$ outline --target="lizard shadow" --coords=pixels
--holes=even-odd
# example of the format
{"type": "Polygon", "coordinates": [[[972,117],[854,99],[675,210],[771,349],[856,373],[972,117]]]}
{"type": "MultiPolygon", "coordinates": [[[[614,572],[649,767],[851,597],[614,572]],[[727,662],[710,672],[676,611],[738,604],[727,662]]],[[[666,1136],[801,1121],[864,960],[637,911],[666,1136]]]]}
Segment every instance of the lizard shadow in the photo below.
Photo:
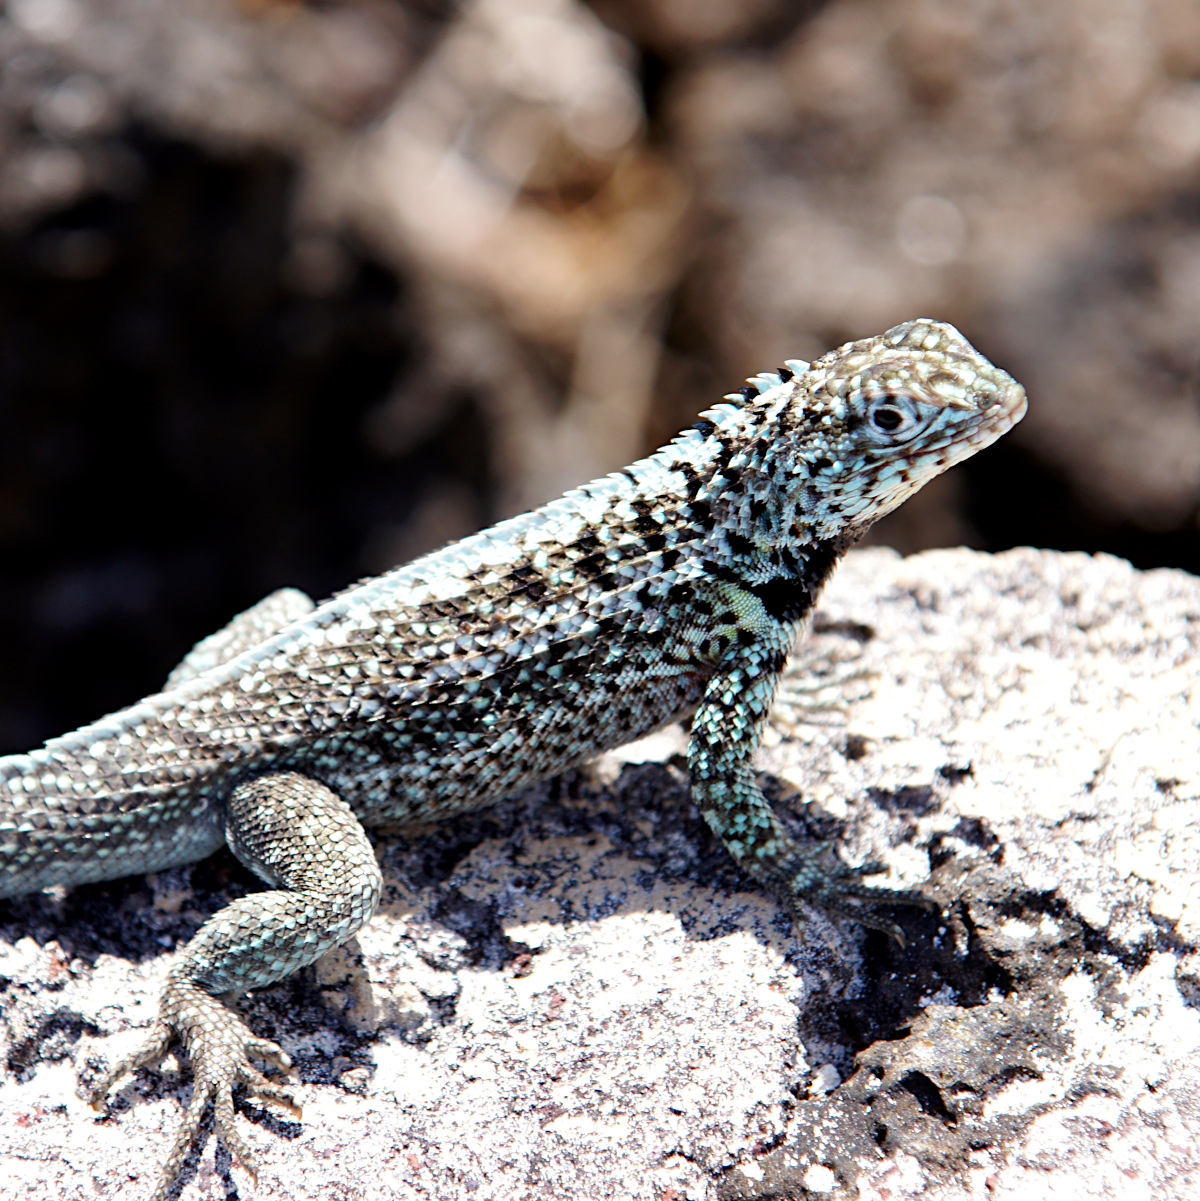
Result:
{"type": "MultiPolygon", "coordinates": [[[[795,969],[797,1058],[834,1069],[835,1087],[827,1090],[798,1081],[791,1087],[799,1120],[779,1141],[780,1165],[828,1159],[833,1136],[848,1180],[885,1147],[920,1157],[933,1145],[949,1161],[966,1163],[975,1148],[996,1143],[1013,1123],[1033,1121],[1034,1111],[1010,1119],[990,1114],[987,1101],[1016,1080],[1039,1080],[1045,1063],[1066,1052],[1060,982],[1083,962],[1100,969],[1118,950],[1079,919],[1059,896],[1031,890],[1003,866],[1003,847],[982,817],[962,817],[923,844],[932,871],[924,887],[940,905],[936,912],[901,906],[894,911],[907,943],[811,912],[800,926],[735,865],[689,799],[682,763],[627,765],[616,779],[598,786],[584,771],[564,776],[463,824],[451,835],[423,833],[385,852],[386,879],[419,883],[421,891],[388,897],[380,921],[403,924],[419,945],[432,927],[448,925],[464,938],[470,967],[536,978],[539,958],[568,943],[589,966],[562,984],[561,962],[551,963],[542,988],[552,1017],[568,995],[601,997],[646,970],[637,963],[638,924],[644,921],[650,938],[675,939],[669,959],[686,957],[686,945],[747,934],[795,969]],[[599,927],[612,922],[617,937],[573,940],[568,928],[599,927]],[[1037,930],[1031,938],[1013,941],[1012,929],[1037,930]]],[[[935,785],[869,791],[864,799],[890,815],[896,839],[917,839],[920,819],[935,812],[963,772],[943,768],[935,785]]],[[[835,838],[845,824],[811,804],[787,819],[801,840],[835,838]]],[[[709,1012],[701,981],[694,995],[697,1014],[709,1012]]],[[[650,1031],[657,999],[646,993],[644,1002],[650,1031]]],[[[741,1196],[744,1183],[731,1178],[729,1195],[741,1196]]],[[[767,779],[767,795],[784,785],[767,779]]]]}
{"type": "MultiPolygon", "coordinates": [[[[800,1028],[846,1067],[863,1048],[904,1031],[931,996],[952,992],[962,1005],[972,1005],[1012,985],[1002,966],[980,940],[939,940],[947,916],[905,904],[888,911],[905,932],[905,947],[873,929],[862,936],[853,923],[809,909],[799,922],[733,861],[689,798],[685,764],[676,760],[625,766],[614,780],[598,782],[588,768],[570,773],[445,827],[416,831],[384,848],[385,894],[378,920],[404,932],[428,966],[531,973],[550,938],[540,945],[527,941],[530,926],[564,928],[580,922],[637,921],[651,915],[677,922],[686,942],[706,942],[744,931],[796,968],[806,981],[800,1028]],[[457,943],[452,953],[445,950],[447,929],[457,943]]],[[[777,803],[775,809],[801,843],[837,839],[845,824],[813,804],[796,813],[777,803]]],[[[904,820],[908,812],[937,804],[932,789],[906,789],[870,798],[904,820]]],[[[763,788],[774,801],[786,788],[768,776],[763,788]]],[[[624,968],[619,956],[610,965],[615,974],[624,968]]],[[[453,1020],[452,1003],[440,1020],[453,1020]]]]}
{"type": "MultiPolygon", "coordinates": [[[[531,913],[550,925],[642,917],[652,912],[678,922],[688,941],[707,941],[745,930],[823,987],[808,990],[801,1024],[821,1043],[839,1047],[842,1062],[874,1041],[895,1036],[922,1009],[922,1000],[949,987],[967,1005],[1008,984],[1003,971],[978,944],[968,956],[940,954],[936,945],[941,916],[905,905],[891,911],[907,936],[905,948],[873,930],[861,940],[853,924],[809,910],[802,927],[732,860],[688,796],[686,770],[677,760],[625,766],[615,780],[599,783],[588,769],[577,770],[455,821],[379,840],[386,890],[375,922],[391,928],[386,940],[403,965],[425,974],[467,970],[534,971],[541,948],[523,941],[520,932],[531,913]]],[[[204,920],[239,895],[261,890],[261,882],[224,850],[189,868],[76,888],[64,894],[19,899],[13,927],[45,946],[58,939],[69,959],[93,966],[103,954],[142,964],[187,941],[204,920]]],[[[366,1018],[338,1002],[339,993],[359,999],[372,991],[356,939],[317,964],[257,993],[239,1005],[261,1036],[285,1041],[305,1082],[328,1082],[331,1055],[341,1055],[350,1067],[363,1063],[364,1037],[372,1027],[391,1026],[417,1042],[427,1037],[429,1023],[445,1025],[455,1018],[454,987],[434,988],[426,1007],[388,1006],[366,1018]]],[[[799,841],[836,839],[842,824],[813,804],[796,813],[777,801],[785,786],[766,776],[763,787],[799,841]]],[[[900,815],[935,803],[928,789],[871,798],[900,815]]],[[[82,1035],[97,1033],[95,1020],[62,1007],[47,1018],[82,1035]]]]}
{"type": "MultiPolygon", "coordinates": [[[[351,945],[239,1005],[258,1034],[282,1042],[294,1058],[300,1080],[360,1090],[376,1069],[375,1047],[388,1038],[421,1045],[456,1021],[460,981],[477,971],[539,987],[539,962],[585,931],[609,925],[628,932],[648,921],[649,939],[676,936],[680,948],[747,933],[802,978],[795,1032],[811,1062],[831,1063],[846,1083],[832,1095],[873,1125],[866,1141],[919,1120],[949,1129],[959,1121],[960,1099],[908,1048],[920,1046],[930,998],[963,1014],[1020,999],[1046,964],[1019,963],[999,952],[990,932],[1011,917],[1046,911],[1049,901],[1023,895],[1003,873],[1001,849],[981,818],[963,820],[952,837],[928,848],[940,914],[906,907],[894,911],[908,945],[811,913],[801,928],[735,865],[692,804],[680,762],[626,765],[614,779],[578,770],[455,822],[379,842],[386,890],[379,914],[351,945]],[[362,997],[396,997],[410,968],[414,974],[406,1004],[356,1005],[362,997]],[[977,852],[975,866],[956,853],[953,842],[977,852]]],[[[45,950],[58,940],[68,960],[95,968],[104,954],[140,964],[183,942],[209,913],[261,884],[225,852],[193,868],[10,902],[14,927],[45,950]]],[[[616,980],[631,967],[618,939],[577,941],[566,952],[588,963],[588,982],[616,980]]],[[[77,1034],[98,1032],[97,1021],[66,1004],[48,1016],[42,1031],[61,1056],[70,1053],[72,1020],[77,1034]]],[[[869,798],[903,824],[938,803],[932,789],[906,789],[869,798]]],[[[839,822],[812,804],[787,819],[804,840],[837,835],[839,822]]],[[[239,1114],[289,1140],[301,1126],[243,1102],[239,1114]]],[[[127,1109],[148,1079],[142,1073],[113,1096],[113,1115],[127,1109]]],[[[1023,1052],[997,1056],[1003,1071],[1025,1072],[1033,1058],[1023,1052]]],[[[157,1095],[179,1096],[179,1076],[154,1077],[157,1095]]],[[[1032,1034],[1050,1045],[1053,1005],[1046,1003],[1046,1019],[1032,1034]]],[[[183,1178],[193,1178],[201,1151],[197,1144],[183,1178]]],[[[797,1105],[824,1105],[796,1087],[797,1105]]],[[[767,777],[768,794],[784,787],[767,777]]],[[[157,982],[146,975],[148,996],[157,982]]]]}

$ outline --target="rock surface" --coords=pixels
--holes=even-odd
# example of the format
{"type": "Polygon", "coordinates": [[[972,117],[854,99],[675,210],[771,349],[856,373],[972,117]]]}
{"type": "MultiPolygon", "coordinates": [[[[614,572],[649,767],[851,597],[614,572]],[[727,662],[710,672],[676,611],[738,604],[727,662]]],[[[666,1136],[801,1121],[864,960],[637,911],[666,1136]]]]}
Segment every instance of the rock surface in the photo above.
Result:
{"type": "MultiPolygon", "coordinates": [[[[907,947],[813,914],[801,930],[734,868],[687,801],[679,732],[666,732],[460,825],[381,842],[387,891],[381,911],[351,946],[243,1004],[257,1030],[280,1041],[298,1064],[303,1123],[244,1106],[246,1133],[261,1162],[256,1198],[598,1198],[728,1201],[755,1198],[1181,1198],[1200,1194],[1200,914],[1196,660],[1200,638],[1200,580],[1177,571],[1138,572],[1116,558],[1019,550],[996,556],[944,550],[907,558],[871,549],[853,555],[827,591],[815,642],[871,673],[840,687],[853,694],[844,723],[802,725],[761,752],[764,783],[806,836],[835,836],[847,860],[883,859],[893,886],[923,886],[941,911],[897,910],[907,947]]],[[[5,1079],[0,1089],[0,1180],[5,1198],[138,1197],[147,1189],[189,1089],[178,1072],[141,1073],[117,1091],[109,1116],[95,1116],[75,1094],[75,1067],[90,1072],[150,1016],[165,960],[207,914],[252,883],[228,855],[192,869],[8,902],[0,910],[5,1079]]],[[[209,1144],[193,1161],[184,1200],[252,1194],[243,1172],[209,1144]]]]}

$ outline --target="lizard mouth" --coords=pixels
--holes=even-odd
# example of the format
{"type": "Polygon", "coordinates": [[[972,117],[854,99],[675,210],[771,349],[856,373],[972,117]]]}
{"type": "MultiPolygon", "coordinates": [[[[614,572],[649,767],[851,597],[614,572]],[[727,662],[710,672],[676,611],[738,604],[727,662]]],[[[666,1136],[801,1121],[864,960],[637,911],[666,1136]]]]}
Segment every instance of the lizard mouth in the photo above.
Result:
{"type": "Polygon", "coordinates": [[[1022,385],[1013,380],[1008,386],[1004,400],[1001,402],[1003,415],[1006,421],[1005,430],[1009,429],[1025,416],[1028,405],[1026,392],[1022,385]]]}

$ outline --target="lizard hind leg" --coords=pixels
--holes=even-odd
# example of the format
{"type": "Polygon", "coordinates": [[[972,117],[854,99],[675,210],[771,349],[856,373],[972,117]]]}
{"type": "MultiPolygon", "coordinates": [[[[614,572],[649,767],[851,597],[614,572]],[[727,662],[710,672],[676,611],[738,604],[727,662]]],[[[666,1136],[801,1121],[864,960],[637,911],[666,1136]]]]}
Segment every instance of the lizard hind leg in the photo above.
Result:
{"type": "Polygon", "coordinates": [[[297,773],[283,772],[243,781],[232,791],[227,808],[226,838],[235,855],[275,888],[236,899],[205,922],[167,975],[158,1020],[137,1052],[110,1069],[95,1090],[93,1104],[98,1104],[117,1077],[131,1068],[161,1057],[175,1035],[183,1043],[194,1077],[193,1096],[165,1162],[152,1201],[165,1199],[199,1134],[207,1105],[212,1102],[217,1135],[253,1177],[254,1161],[235,1124],[231,1090],[240,1083],[251,1094],[299,1112],[290,1089],[260,1073],[249,1061],[253,1055],[286,1070],[291,1061],[277,1044],[258,1037],[220,998],[222,994],[273,984],[352,936],[373,914],[383,883],[369,840],[348,806],[323,784],[297,773]]]}

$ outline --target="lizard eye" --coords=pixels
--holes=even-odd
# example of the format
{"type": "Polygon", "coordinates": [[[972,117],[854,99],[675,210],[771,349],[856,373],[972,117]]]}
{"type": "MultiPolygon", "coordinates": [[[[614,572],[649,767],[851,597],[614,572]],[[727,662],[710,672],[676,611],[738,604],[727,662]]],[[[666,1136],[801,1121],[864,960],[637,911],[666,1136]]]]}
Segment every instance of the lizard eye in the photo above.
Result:
{"type": "Polygon", "coordinates": [[[927,416],[913,399],[905,395],[883,394],[869,400],[866,407],[866,422],[868,430],[875,440],[890,444],[904,441],[918,434],[927,425],[927,416]]]}

